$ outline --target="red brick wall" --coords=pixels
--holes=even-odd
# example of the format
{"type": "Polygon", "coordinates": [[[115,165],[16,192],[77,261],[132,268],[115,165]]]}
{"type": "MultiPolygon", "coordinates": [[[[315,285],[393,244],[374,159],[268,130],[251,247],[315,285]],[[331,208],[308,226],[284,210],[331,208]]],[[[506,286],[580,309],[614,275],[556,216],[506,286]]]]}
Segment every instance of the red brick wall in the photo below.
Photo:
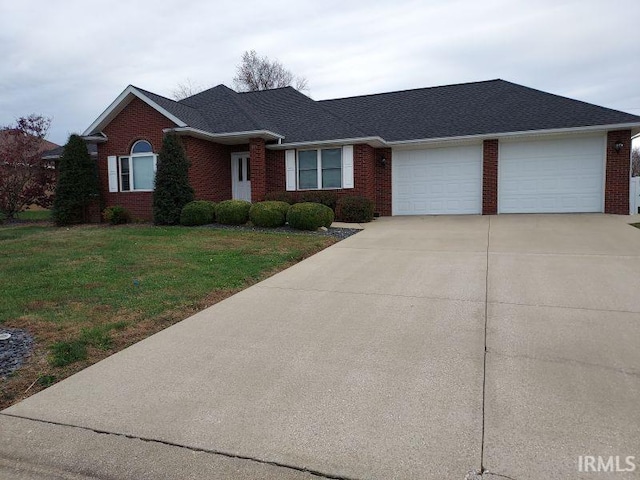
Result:
{"type": "MultiPolygon", "coordinates": [[[[338,196],[351,195],[365,196],[376,202],[376,211],[383,215],[391,215],[391,149],[376,149],[365,144],[356,144],[354,148],[354,188],[333,190],[338,196]],[[380,161],[383,153],[387,160],[387,168],[381,168],[380,161]],[[386,192],[377,192],[387,187],[386,192]],[[379,197],[382,203],[378,202],[379,197]]],[[[266,150],[266,192],[286,191],[285,151],[266,150]]],[[[295,196],[299,197],[304,191],[290,192],[295,196]]]]}
{"type": "Polygon", "coordinates": [[[376,157],[374,148],[365,144],[358,144],[354,146],[354,191],[359,192],[354,195],[360,195],[369,198],[375,202],[376,198],[375,185],[375,179],[376,167],[375,163],[376,157]]]}
{"type": "Polygon", "coordinates": [[[375,190],[376,212],[383,216],[388,216],[392,215],[392,148],[380,148],[375,150],[375,190]],[[383,157],[385,160],[385,166],[381,165],[383,157]]]}
{"type": "Polygon", "coordinates": [[[256,202],[263,201],[267,190],[267,171],[266,158],[265,143],[264,139],[258,138],[251,138],[249,143],[251,178],[251,194],[252,202],[256,202]]]}
{"type": "Polygon", "coordinates": [[[285,150],[266,150],[266,188],[267,192],[282,191],[286,191],[286,179],[285,156],[285,150]]]}
{"type": "Polygon", "coordinates": [[[631,142],[631,130],[609,131],[607,135],[606,160],[605,205],[605,213],[625,215],[629,215],[629,194],[630,172],[631,142]],[[615,145],[618,141],[624,144],[619,153],[615,151],[615,145]]]}
{"type": "Polygon", "coordinates": [[[182,137],[186,153],[191,163],[189,174],[190,183],[194,189],[196,199],[218,202],[224,200],[230,199],[232,195],[231,178],[231,153],[233,149],[227,146],[192,137],[182,137]]]}
{"type": "MultiPolygon", "coordinates": [[[[101,184],[101,191],[105,206],[121,205],[130,210],[134,219],[151,221],[153,192],[119,192],[109,193],[108,188],[108,172],[107,157],[111,155],[121,156],[129,154],[134,142],[141,139],[149,141],[155,153],[159,153],[164,135],[163,129],[174,127],[175,124],[136,97],[103,130],[109,141],[98,145],[98,165],[101,184]]],[[[203,199],[217,202],[231,198],[231,152],[249,151],[249,145],[227,146],[192,137],[181,137],[187,156],[191,162],[189,177],[197,199],[203,199]]]]}
{"type": "Polygon", "coordinates": [[[98,144],[98,164],[101,186],[101,192],[105,206],[121,205],[130,210],[132,215],[135,219],[152,220],[152,192],[125,192],[109,193],[108,188],[108,172],[107,157],[111,155],[121,156],[129,154],[132,146],[135,141],[142,139],[149,141],[156,153],[160,151],[164,134],[162,129],[174,127],[174,123],[136,97],[103,129],[108,138],[107,142],[98,144]]]}
{"type": "Polygon", "coordinates": [[[493,215],[497,214],[498,204],[498,159],[499,143],[497,139],[492,139],[483,141],[483,181],[482,204],[482,215],[493,215]]]}

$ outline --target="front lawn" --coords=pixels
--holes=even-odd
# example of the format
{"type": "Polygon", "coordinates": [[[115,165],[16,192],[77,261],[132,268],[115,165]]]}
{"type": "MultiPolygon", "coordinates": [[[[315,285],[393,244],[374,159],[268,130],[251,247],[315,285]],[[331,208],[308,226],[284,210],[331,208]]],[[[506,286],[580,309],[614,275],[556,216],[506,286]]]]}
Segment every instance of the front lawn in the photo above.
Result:
{"type": "Polygon", "coordinates": [[[0,227],[0,326],[27,330],[35,339],[35,350],[24,366],[4,380],[0,380],[0,409],[5,407],[71,374],[257,282],[334,243],[337,239],[315,235],[290,235],[201,228],[134,226],[111,227],[93,226],[62,228],[32,224],[0,227]]]}
{"type": "Polygon", "coordinates": [[[51,210],[43,209],[37,209],[32,210],[27,210],[20,212],[16,215],[16,218],[23,221],[30,221],[34,222],[49,221],[51,220],[51,210]]]}

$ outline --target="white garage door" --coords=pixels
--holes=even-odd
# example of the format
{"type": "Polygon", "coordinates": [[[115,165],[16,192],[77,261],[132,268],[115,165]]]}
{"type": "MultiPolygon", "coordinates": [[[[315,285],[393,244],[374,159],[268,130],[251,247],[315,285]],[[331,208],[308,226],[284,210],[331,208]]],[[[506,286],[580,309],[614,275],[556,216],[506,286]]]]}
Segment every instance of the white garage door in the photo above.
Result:
{"type": "Polygon", "coordinates": [[[603,206],[605,137],[600,136],[500,143],[499,161],[498,210],[501,213],[550,213],[573,212],[603,212],[603,206]]]}
{"type": "Polygon", "coordinates": [[[416,150],[393,150],[392,179],[393,215],[444,214],[481,214],[482,176],[482,146],[465,146],[416,150]]]}

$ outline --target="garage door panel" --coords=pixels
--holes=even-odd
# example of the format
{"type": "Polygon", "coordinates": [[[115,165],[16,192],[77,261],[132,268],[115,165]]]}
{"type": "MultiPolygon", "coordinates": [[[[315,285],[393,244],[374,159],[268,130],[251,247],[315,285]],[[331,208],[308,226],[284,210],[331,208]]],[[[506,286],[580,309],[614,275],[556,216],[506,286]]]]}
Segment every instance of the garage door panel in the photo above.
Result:
{"type": "Polygon", "coordinates": [[[432,214],[457,214],[480,213],[481,207],[482,152],[480,146],[468,146],[393,152],[392,174],[393,180],[393,215],[432,214]]]}
{"type": "Polygon", "coordinates": [[[603,137],[598,135],[594,136],[568,139],[564,138],[551,139],[537,141],[500,143],[500,154],[512,158],[541,158],[574,157],[579,158],[585,155],[591,155],[594,151],[603,150],[603,137]]]}
{"type": "Polygon", "coordinates": [[[524,142],[500,143],[499,166],[498,207],[500,213],[544,213],[577,212],[601,212],[603,208],[604,142],[604,137],[599,135],[591,137],[565,138],[524,142]]]}

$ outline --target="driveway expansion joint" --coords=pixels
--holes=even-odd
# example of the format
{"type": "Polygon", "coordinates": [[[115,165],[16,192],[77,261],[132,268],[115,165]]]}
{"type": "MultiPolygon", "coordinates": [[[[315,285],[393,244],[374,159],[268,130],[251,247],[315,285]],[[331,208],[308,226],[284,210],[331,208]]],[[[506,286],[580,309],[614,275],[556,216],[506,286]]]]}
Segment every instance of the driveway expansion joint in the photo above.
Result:
{"type": "Polygon", "coordinates": [[[484,456],[485,436],[486,402],[487,358],[487,345],[488,323],[488,307],[489,285],[489,255],[490,245],[491,223],[491,216],[488,220],[487,233],[486,266],[485,281],[484,322],[484,341],[483,364],[482,393],[482,425],[481,436],[480,459],[480,472],[484,472],[484,456]]]}
{"type": "Polygon", "coordinates": [[[355,477],[343,476],[338,476],[306,468],[274,461],[270,461],[248,456],[236,454],[219,450],[188,446],[168,441],[145,437],[97,429],[65,423],[33,418],[1,412],[0,415],[10,417],[52,425],[83,430],[102,435],[107,435],[153,443],[185,449],[194,452],[199,452],[223,456],[229,458],[241,460],[293,470],[303,473],[307,473],[315,476],[321,478],[333,480],[360,480],[355,477]]]}
{"type": "Polygon", "coordinates": [[[352,295],[372,296],[381,297],[389,297],[415,299],[437,300],[446,301],[464,302],[469,303],[485,304],[487,302],[480,300],[475,300],[459,298],[443,297],[429,296],[409,295],[393,294],[378,292],[362,292],[350,291],[334,290],[316,289],[302,288],[286,287],[263,285],[255,285],[255,287],[260,288],[279,290],[296,291],[304,292],[325,293],[352,295]]]}
{"type": "Polygon", "coordinates": [[[563,253],[535,252],[523,252],[503,251],[505,252],[497,251],[488,252],[490,255],[513,256],[535,256],[558,257],[592,257],[615,258],[640,258],[640,255],[622,254],[593,253],[571,253],[567,252],[563,253]]]}

